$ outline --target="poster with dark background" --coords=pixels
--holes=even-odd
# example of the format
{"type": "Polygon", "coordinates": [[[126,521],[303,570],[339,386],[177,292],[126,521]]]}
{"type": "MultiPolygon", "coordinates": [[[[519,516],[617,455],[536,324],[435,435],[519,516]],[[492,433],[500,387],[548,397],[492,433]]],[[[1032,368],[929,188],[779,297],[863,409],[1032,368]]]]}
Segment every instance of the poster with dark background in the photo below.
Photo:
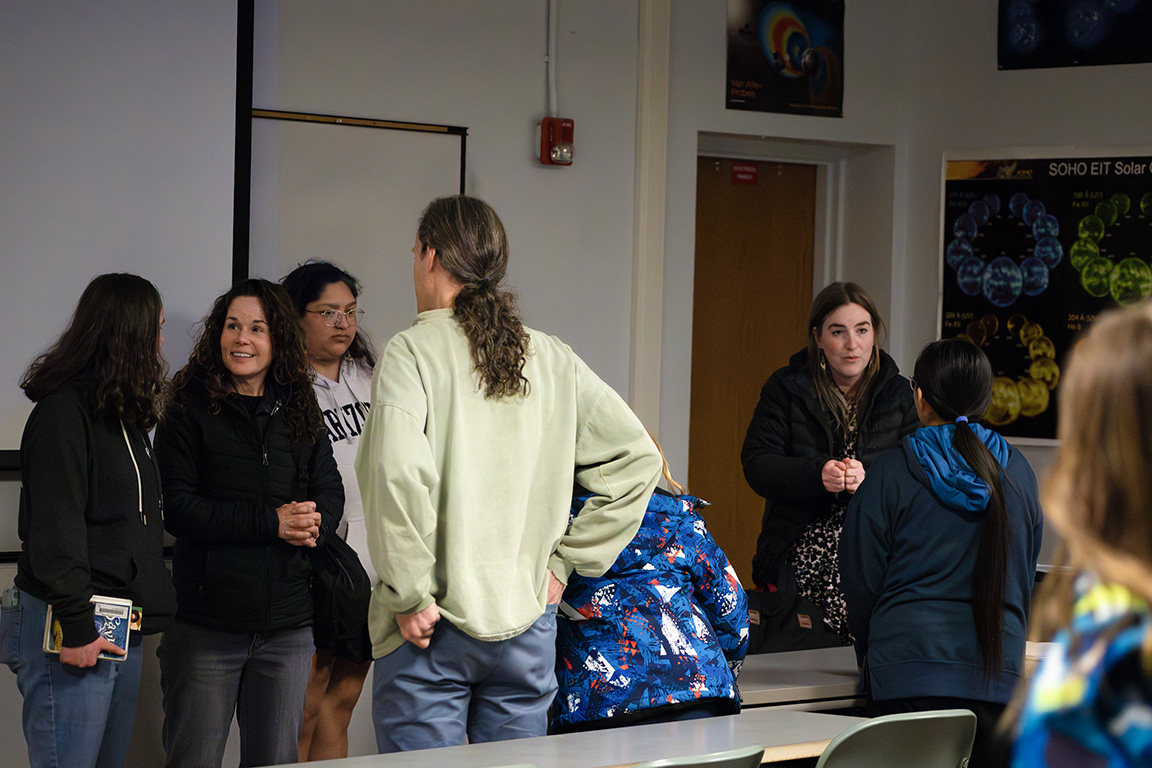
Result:
{"type": "Polygon", "coordinates": [[[1056,399],[1064,356],[1078,333],[1106,308],[1137,303],[1152,295],[1152,156],[1044,158],[946,161],[943,214],[943,289],[941,337],[965,336],[985,349],[996,375],[992,405],[984,421],[1005,436],[1051,439],[1056,437],[1056,399]]]}
{"type": "Polygon", "coordinates": [[[728,0],[728,47],[726,108],[733,109],[838,117],[842,116],[843,90],[843,52],[844,0],[797,0],[793,2],[772,2],[765,0],[728,0]]]}
{"type": "Polygon", "coordinates": [[[1015,69],[1152,62],[1152,0],[999,0],[998,63],[1000,69],[1015,69]]]}

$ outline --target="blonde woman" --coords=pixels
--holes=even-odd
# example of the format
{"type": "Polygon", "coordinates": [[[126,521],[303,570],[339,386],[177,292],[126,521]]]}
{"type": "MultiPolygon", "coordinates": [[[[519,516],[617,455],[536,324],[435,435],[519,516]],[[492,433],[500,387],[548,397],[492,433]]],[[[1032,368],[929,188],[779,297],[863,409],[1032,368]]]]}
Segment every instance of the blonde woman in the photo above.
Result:
{"type": "Polygon", "coordinates": [[[1146,461],[1152,450],[1152,306],[1147,304],[1102,315],[1074,349],[1059,387],[1059,437],[1062,445],[1045,487],[1043,507],[1065,544],[1072,570],[1068,577],[1046,581],[1034,634],[1046,638],[1056,626],[1055,646],[1033,678],[1013,755],[1013,766],[1123,766],[1152,764],[1152,532],[1152,487],[1146,461]]]}

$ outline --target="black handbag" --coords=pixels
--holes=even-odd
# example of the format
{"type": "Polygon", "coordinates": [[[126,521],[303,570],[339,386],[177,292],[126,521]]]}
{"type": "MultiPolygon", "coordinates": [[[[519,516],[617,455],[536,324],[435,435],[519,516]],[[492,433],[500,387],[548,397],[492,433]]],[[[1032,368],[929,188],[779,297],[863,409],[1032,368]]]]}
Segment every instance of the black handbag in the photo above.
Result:
{"type": "Polygon", "coordinates": [[[313,631],[315,645],[328,651],[338,658],[360,663],[372,660],[372,645],[368,630],[368,615],[371,592],[370,580],[354,549],[344,540],[332,534],[326,543],[311,549],[309,553],[313,569],[312,592],[314,611],[313,631]]]}
{"type": "MultiPolygon", "coordinates": [[[[368,616],[372,584],[354,548],[333,532],[308,551],[312,571],[311,592],[313,603],[313,632],[315,645],[332,653],[335,657],[358,663],[372,660],[372,645],[368,630],[368,616]]],[[[293,452],[296,456],[297,476],[297,498],[308,498],[308,463],[314,445],[306,444],[298,450],[294,443],[293,452]]],[[[317,439],[327,439],[325,434],[317,439]]]]}
{"type": "Polygon", "coordinates": [[[747,591],[749,611],[749,628],[750,636],[748,653],[753,654],[842,646],[843,642],[839,635],[825,625],[821,608],[794,589],[779,589],[767,591],[747,591]]]}

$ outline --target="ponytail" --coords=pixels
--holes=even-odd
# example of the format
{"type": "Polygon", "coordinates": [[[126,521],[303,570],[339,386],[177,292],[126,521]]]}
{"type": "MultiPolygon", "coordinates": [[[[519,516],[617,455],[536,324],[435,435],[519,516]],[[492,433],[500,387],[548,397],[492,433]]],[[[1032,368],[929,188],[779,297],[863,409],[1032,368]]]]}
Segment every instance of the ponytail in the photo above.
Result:
{"type": "Polygon", "coordinates": [[[1001,478],[1001,466],[987,447],[973,431],[965,419],[957,422],[952,445],[988,487],[990,495],[977,554],[973,582],[974,597],[973,606],[976,635],[982,651],[985,675],[990,675],[1000,668],[1003,661],[1002,638],[1007,549],[1007,511],[1001,478]]]}
{"type": "Polygon", "coordinates": [[[454,306],[455,317],[468,340],[474,367],[481,380],[487,398],[498,399],[515,395],[526,396],[530,390],[530,385],[523,372],[528,352],[528,335],[524,332],[513,293],[500,290],[490,282],[466,284],[457,295],[454,306]]]}
{"type": "Polygon", "coordinates": [[[967,341],[953,338],[930,343],[921,352],[915,365],[914,380],[926,402],[941,419],[956,421],[952,445],[968,465],[984,482],[990,494],[981,533],[973,575],[973,617],[977,637],[982,654],[984,674],[990,676],[1000,669],[1003,659],[1002,640],[1005,585],[1007,568],[1008,513],[1003,489],[1002,468],[997,459],[969,425],[969,418],[980,420],[991,402],[993,374],[990,363],[980,348],[967,341]]]}
{"type": "Polygon", "coordinates": [[[506,273],[508,254],[506,234],[501,221],[490,205],[476,198],[457,195],[435,199],[424,209],[418,226],[417,237],[423,248],[435,248],[440,263],[462,287],[454,301],[455,317],[468,340],[473,365],[480,379],[486,397],[496,399],[529,393],[530,385],[523,373],[530,339],[522,326],[514,293],[500,289],[506,273]]]}

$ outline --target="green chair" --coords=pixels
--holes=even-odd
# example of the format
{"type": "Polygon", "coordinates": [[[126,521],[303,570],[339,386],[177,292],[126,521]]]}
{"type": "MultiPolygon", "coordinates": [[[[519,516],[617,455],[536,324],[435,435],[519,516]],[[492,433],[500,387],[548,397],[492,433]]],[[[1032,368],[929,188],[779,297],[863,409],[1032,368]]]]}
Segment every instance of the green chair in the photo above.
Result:
{"type": "Polygon", "coordinates": [[[759,768],[765,749],[759,745],[751,745],[746,747],[719,752],[673,758],[661,759],[636,764],[631,768],[759,768]]]}
{"type": "Polygon", "coordinates": [[[954,709],[893,714],[874,718],[849,727],[830,742],[816,764],[816,768],[967,768],[977,725],[976,716],[968,710],[954,709]]]}

